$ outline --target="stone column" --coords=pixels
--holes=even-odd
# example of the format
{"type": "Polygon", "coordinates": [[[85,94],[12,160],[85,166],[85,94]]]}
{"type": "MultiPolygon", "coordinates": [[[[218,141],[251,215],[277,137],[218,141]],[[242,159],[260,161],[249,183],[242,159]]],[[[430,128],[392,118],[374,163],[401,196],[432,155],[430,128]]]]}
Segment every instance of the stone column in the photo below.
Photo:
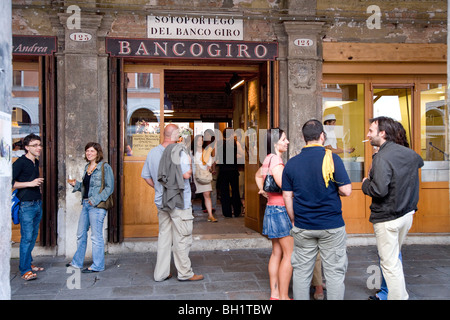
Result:
{"type": "Polygon", "coordinates": [[[301,129],[306,120],[315,119],[321,120],[322,116],[322,101],[321,92],[322,70],[322,46],[323,22],[304,22],[288,21],[283,23],[287,37],[288,57],[287,55],[288,87],[288,115],[289,133],[288,137],[290,141],[289,152],[289,158],[299,153],[305,144],[301,133],[301,129]],[[298,39],[304,40],[301,43],[298,39]]]}
{"type": "MultiPolygon", "coordinates": [[[[0,176],[0,300],[8,300],[11,298],[10,275],[11,235],[11,162],[8,155],[4,153],[0,158],[1,163],[0,176]]],[[[10,0],[0,1],[0,108],[2,125],[1,130],[4,131],[3,123],[7,126],[7,130],[11,131],[11,120],[9,116],[11,112],[12,71],[12,9],[10,0]]],[[[2,140],[3,146],[9,148],[9,156],[12,150],[12,141],[9,136],[9,140],[2,140]]],[[[2,139],[7,137],[1,135],[2,139]]]]}
{"type": "MultiPolygon", "coordinates": [[[[71,15],[64,13],[60,15],[52,22],[58,34],[59,50],[57,57],[57,69],[58,133],[58,151],[59,190],[58,231],[58,255],[64,255],[71,259],[76,250],[76,236],[78,220],[81,209],[81,193],[72,193],[72,188],[66,181],[69,173],[80,182],[86,162],[84,156],[84,147],[89,141],[101,143],[104,154],[104,159],[108,160],[108,61],[104,49],[104,39],[106,32],[110,27],[111,19],[107,16],[81,12],[81,29],[68,29],[67,20],[71,15]],[[82,32],[93,36],[87,41],[75,41],[70,38],[71,33],[82,32]]],[[[91,245],[89,241],[87,255],[91,254],[91,245]]],[[[108,226],[106,220],[104,226],[108,226]]]]}
{"type": "MultiPolygon", "coordinates": [[[[288,65],[287,61],[288,51],[288,40],[285,31],[283,23],[274,24],[274,30],[277,36],[278,44],[278,52],[279,78],[279,127],[286,132],[290,140],[289,133],[289,103],[288,90],[289,86],[288,73],[288,65]]],[[[283,158],[284,164],[288,159],[287,154],[283,154],[283,158]]]]}
{"type": "Polygon", "coordinates": [[[280,128],[284,130],[288,130],[288,92],[287,88],[289,87],[288,82],[288,70],[287,63],[288,49],[288,45],[287,36],[285,32],[284,25],[280,23],[276,23],[278,24],[274,24],[274,30],[277,36],[278,46],[278,58],[277,58],[279,66],[279,85],[280,89],[279,104],[279,111],[280,115],[279,120],[279,124],[280,128]]]}

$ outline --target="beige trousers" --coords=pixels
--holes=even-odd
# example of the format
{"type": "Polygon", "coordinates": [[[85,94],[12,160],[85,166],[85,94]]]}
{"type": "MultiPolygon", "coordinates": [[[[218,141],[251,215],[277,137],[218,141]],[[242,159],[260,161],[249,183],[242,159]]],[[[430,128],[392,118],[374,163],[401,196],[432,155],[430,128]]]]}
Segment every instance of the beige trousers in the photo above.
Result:
{"type": "Polygon", "coordinates": [[[157,253],[157,259],[154,274],[155,281],[163,281],[170,275],[171,253],[173,252],[175,266],[177,270],[179,280],[186,280],[192,277],[194,274],[189,256],[189,252],[192,244],[192,239],[193,221],[192,208],[186,209],[175,209],[171,211],[167,209],[162,209],[158,208],[159,230],[157,253]]]}
{"type": "Polygon", "coordinates": [[[412,215],[406,215],[394,220],[384,222],[376,223],[373,225],[376,238],[378,253],[380,258],[380,264],[388,289],[388,300],[407,300],[409,296],[406,289],[402,263],[399,257],[402,245],[406,236],[412,225],[413,217],[412,215]]]}

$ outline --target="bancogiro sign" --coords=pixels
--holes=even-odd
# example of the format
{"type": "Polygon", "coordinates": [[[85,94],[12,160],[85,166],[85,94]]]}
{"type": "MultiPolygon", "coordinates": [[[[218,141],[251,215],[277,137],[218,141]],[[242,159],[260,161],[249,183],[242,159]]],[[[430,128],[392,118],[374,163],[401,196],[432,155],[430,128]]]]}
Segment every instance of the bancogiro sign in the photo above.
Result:
{"type": "Polygon", "coordinates": [[[115,57],[152,58],[171,58],[194,59],[221,59],[244,60],[275,60],[278,54],[278,44],[275,42],[254,42],[232,41],[208,41],[157,39],[138,39],[106,38],[106,52],[115,57]]]}
{"type": "Polygon", "coordinates": [[[187,39],[216,40],[243,40],[243,23],[242,19],[235,19],[232,17],[211,18],[205,17],[199,17],[153,16],[147,16],[147,34],[148,38],[167,39],[187,39]]]}

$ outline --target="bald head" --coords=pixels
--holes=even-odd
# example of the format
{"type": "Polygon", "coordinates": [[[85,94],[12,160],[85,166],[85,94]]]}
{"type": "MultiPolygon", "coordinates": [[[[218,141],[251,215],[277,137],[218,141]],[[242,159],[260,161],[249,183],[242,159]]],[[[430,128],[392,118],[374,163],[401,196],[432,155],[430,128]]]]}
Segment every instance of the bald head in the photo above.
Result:
{"type": "Polygon", "coordinates": [[[169,124],[165,127],[164,132],[164,143],[170,143],[177,142],[179,137],[179,129],[177,125],[173,124],[169,124]]]}

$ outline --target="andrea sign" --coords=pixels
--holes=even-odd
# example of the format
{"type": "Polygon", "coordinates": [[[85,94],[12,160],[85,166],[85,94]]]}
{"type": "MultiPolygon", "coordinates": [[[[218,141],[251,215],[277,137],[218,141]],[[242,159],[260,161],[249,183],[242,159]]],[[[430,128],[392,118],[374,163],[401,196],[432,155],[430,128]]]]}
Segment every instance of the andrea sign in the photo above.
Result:
{"type": "Polygon", "coordinates": [[[19,36],[13,35],[13,44],[12,53],[19,55],[50,55],[56,52],[56,37],[50,36],[19,36]]]}
{"type": "Polygon", "coordinates": [[[148,16],[147,19],[147,34],[148,38],[156,39],[190,39],[213,40],[243,40],[243,23],[242,19],[236,19],[232,17],[210,18],[202,17],[148,16]]]}
{"type": "Polygon", "coordinates": [[[171,58],[194,59],[223,59],[246,60],[273,60],[277,57],[278,51],[278,47],[276,42],[254,42],[232,41],[208,41],[180,40],[138,39],[106,38],[106,51],[112,56],[117,57],[152,58],[171,58]]]}

